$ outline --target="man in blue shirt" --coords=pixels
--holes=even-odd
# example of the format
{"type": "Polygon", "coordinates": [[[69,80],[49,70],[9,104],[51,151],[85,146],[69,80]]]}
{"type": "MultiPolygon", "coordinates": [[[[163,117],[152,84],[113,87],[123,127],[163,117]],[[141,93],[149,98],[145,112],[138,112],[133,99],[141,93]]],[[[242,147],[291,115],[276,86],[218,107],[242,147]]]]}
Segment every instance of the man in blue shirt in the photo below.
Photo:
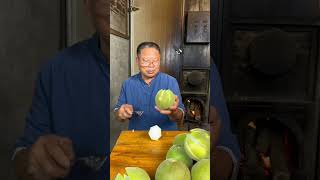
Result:
{"type": "Polygon", "coordinates": [[[17,141],[15,151],[13,157],[15,164],[16,173],[19,179],[31,179],[35,180],[62,179],[60,178],[79,180],[83,179],[98,180],[107,179],[109,170],[108,161],[105,157],[109,152],[109,111],[110,107],[109,100],[109,62],[108,57],[109,45],[109,8],[108,1],[102,0],[85,0],[86,6],[96,28],[97,32],[91,39],[81,42],[60,52],[43,67],[36,82],[35,92],[30,111],[27,117],[23,136],[17,141]]]}
{"type": "Polygon", "coordinates": [[[211,135],[212,139],[212,154],[211,156],[213,159],[212,163],[213,171],[211,174],[213,179],[226,180],[236,180],[239,166],[240,155],[240,151],[238,143],[236,138],[233,134],[230,127],[230,119],[229,115],[225,101],[220,79],[218,71],[213,61],[211,62],[210,81],[211,79],[210,105],[210,120],[212,123],[211,135]]]}
{"type": "Polygon", "coordinates": [[[182,124],[184,113],[184,109],[178,83],[177,83],[176,79],[164,73],[160,73],[160,48],[156,43],[150,42],[142,42],[137,48],[137,53],[136,62],[139,68],[140,72],[126,80],[123,84],[118,101],[115,108],[115,114],[117,119],[123,122],[124,121],[129,120],[129,130],[149,130],[150,127],[157,125],[164,130],[178,130],[178,125],[182,124]],[[155,102],[155,96],[160,89],[170,89],[176,96],[174,105],[166,110],[161,110],[156,107],[155,102]]]}

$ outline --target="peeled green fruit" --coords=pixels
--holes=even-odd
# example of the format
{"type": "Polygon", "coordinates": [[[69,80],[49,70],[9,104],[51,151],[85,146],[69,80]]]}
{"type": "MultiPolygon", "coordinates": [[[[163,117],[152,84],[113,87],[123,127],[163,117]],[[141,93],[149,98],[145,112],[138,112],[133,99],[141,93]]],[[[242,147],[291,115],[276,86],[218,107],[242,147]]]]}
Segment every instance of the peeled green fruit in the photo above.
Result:
{"type": "Polygon", "coordinates": [[[183,133],[181,134],[177,134],[179,135],[175,136],[173,143],[175,145],[185,146],[184,145],[184,143],[187,133],[183,133]]]}
{"type": "Polygon", "coordinates": [[[118,173],[115,179],[116,180],[130,180],[130,179],[126,174],[122,175],[119,173],[118,173]]]}
{"type": "Polygon", "coordinates": [[[158,91],[156,95],[155,100],[156,106],[160,109],[165,110],[163,109],[168,109],[174,104],[175,100],[175,95],[170,89],[166,90],[162,89],[158,91]]]}
{"type": "Polygon", "coordinates": [[[191,176],[190,172],[188,168],[185,164],[180,161],[179,161],[172,159],[166,159],[158,166],[155,177],[155,180],[191,180],[191,176]]]}
{"type": "Polygon", "coordinates": [[[122,175],[119,172],[117,175],[115,179],[116,180],[151,180],[148,174],[144,169],[137,167],[127,167],[125,168],[127,175],[126,174],[122,175]]]}
{"type": "Polygon", "coordinates": [[[186,153],[183,147],[184,146],[174,145],[168,150],[168,151],[166,155],[166,159],[173,159],[183,162],[186,166],[190,168],[192,166],[193,162],[193,161],[186,153]]]}
{"type": "Polygon", "coordinates": [[[119,173],[118,173],[115,179],[116,180],[125,180],[123,176],[119,173]]]}
{"type": "Polygon", "coordinates": [[[128,176],[124,174],[125,175],[121,175],[120,173],[118,173],[115,179],[116,180],[130,180],[128,176]]]}
{"type": "Polygon", "coordinates": [[[192,179],[193,180],[210,180],[210,160],[208,159],[203,159],[199,161],[192,167],[191,173],[192,179]]]}
{"type": "Polygon", "coordinates": [[[127,173],[130,180],[150,180],[150,178],[147,172],[141,168],[135,167],[128,167],[126,168],[125,168],[127,173]]]}
{"type": "Polygon", "coordinates": [[[189,131],[195,133],[204,134],[206,137],[210,137],[210,133],[207,131],[203,129],[199,128],[194,128],[196,129],[192,129],[189,131]]]}
{"type": "Polygon", "coordinates": [[[190,130],[190,133],[187,134],[186,137],[184,144],[184,147],[186,152],[189,156],[191,158],[194,160],[198,161],[202,159],[209,158],[210,154],[210,137],[209,132],[198,128],[196,129],[190,130]]]}

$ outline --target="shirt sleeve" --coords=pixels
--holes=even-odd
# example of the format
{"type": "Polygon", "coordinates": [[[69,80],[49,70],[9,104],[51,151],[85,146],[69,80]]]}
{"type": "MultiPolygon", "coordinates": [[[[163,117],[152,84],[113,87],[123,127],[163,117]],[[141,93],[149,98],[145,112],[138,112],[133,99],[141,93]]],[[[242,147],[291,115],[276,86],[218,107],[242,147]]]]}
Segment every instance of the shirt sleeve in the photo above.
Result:
{"type": "Polygon", "coordinates": [[[121,106],[122,105],[127,103],[126,92],[126,83],[125,81],[122,85],[119,97],[117,103],[114,108],[114,110],[116,110],[120,108],[121,106]]]}
{"type": "Polygon", "coordinates": [[[40,136],[51,133],[50,122],[50,105],[49,100],[50,74],[49,67],[40,72],[37,79],[35,83],[35,88],[31,107],[26,117],[25,125],[23,135],[16,141],[15,148],[12,158],[13,159],[17,151],[25,148],[29,148],[40,136]]]}
{"type": "Polygon", "coordinates": [[[179,109],[183,111],[183,113],[185,113],[185,109],[182,99],[180,90],[179,85],[176,79],[174,79],[171,89],[175,95],[177,95],[179,99],[179,106],[178,104],[179,109]]]}
{"type": "Polygon", "coordinates": [[[221,120],[221,126],[220,133],[217,146],[222,146],[227,148],[230,149],[235,156],[238,161],[240,158],[240,151],[237,139],[232,132],[230,126],[230,119],[229,114],[224,96],[221,82],[219,73],[214,62],[212,61],[211,60],[210,81],[211,81],[210,86],[211,86],[210,91],[210,105],[216,107],[217,110],[219,114],[219,116],[221,120]]]}

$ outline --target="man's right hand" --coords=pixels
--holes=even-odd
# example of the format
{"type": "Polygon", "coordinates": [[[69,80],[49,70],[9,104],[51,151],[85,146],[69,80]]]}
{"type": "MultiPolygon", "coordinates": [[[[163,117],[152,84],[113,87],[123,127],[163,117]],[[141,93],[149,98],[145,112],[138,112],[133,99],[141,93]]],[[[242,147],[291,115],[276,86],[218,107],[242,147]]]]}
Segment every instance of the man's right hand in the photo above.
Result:
{"type": "Polygon", "coordinates": [[[117,113],[118,119],[123,120],[121,121],[127,120],[131,118],[133,113],[133,106],[129,104],[124,104],[118,109],[117,113]]]}
{"type": "Polygon", "coordinates": [[[214,106],[210,106],[210,110],[209,119],[211,126],[211,131],[210,129],[211,137],[211,152],[210,156],[213,163],[219,163],[219,166],[215,166],[211,174],[212,179],[226,180],[230,179],[231,175],[232,175],[233,167],[234,166],[233,161],[230,155],[226,151],[221,149],[217,149],[217,144],[221,126],[221,121],[218,114],[217,110],[214,106]]]}
{"type": "Polygon", "coordinates": [[[212,148],[213,147],[217,145],[217,143],[220,131],[221,125],[221,121],[216,108],[214,106],[210,106],[209,119],[209,121],[211,125],[211,129],[210,131],[212,139],[211,137],[212,148]]]}
{"type": "Polygon", "coordinates": [[[30,149],[27,150],[27,160],[26,171],[29,177],[31,176],[33,180],[48,180],[66,177],[69,173],[72,166],[74,162],[75,157],[73,148],[72,141],[66,138],[53,135],[47,135],[41,137],[32,145],[30,149]]]}

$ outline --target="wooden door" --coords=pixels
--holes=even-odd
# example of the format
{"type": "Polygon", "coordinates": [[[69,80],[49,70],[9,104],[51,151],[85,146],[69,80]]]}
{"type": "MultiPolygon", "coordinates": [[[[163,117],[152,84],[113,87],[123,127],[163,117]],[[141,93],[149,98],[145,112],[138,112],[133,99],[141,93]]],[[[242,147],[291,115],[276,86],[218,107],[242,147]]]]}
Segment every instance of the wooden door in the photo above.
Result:
{"type": "Polygon", "coordinates": [[[139,70],[135,63],[136,52],[136,48],[141,42],[146,41],[151,41],[155,42],[159,44],[162,51],[161,54],[161,71],[169,74],[177,78],[179,74],[181,65],[181,59],[180,55],[175,51],[182,46],[182,28],[183,20],[184,4],[184,0],[132,0],[132,5],[140,9],[131,13],[131,75],[136,74],[139,70]]]}

